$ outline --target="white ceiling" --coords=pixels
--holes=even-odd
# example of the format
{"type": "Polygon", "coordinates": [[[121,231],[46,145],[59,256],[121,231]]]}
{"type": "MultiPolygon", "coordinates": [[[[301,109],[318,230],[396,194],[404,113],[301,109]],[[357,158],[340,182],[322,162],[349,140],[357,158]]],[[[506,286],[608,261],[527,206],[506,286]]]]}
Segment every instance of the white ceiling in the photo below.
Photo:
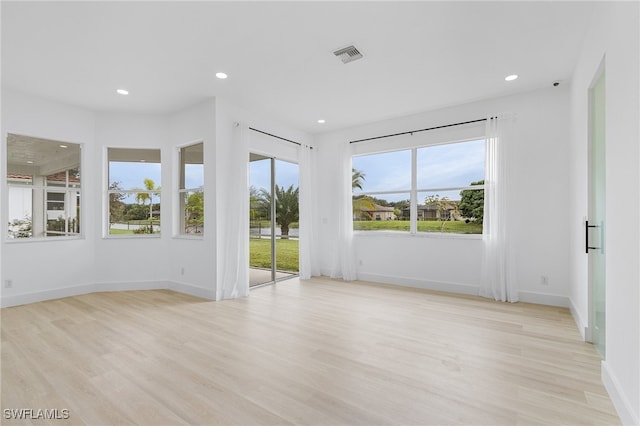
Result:
{"type": "Polygon", "coordinates": [[[95,110],[162,113],[175,111],[210,96],[223,96],[240,105],[251,107],[300,130],[316,133],[476,100],[550,86],[554,80],[569,80],[591,17],[593,2],[139,2],[2,2],[2,86],[7,87],[95,110]],[[352,43],[365,55],[363,59],[345,65],[331,52],[352,43]],[[506,74],[519,73],[520,79],[510,83],[503,81],[506,74]],[[230,76],[222,81],[213,75],[221,70],[230,76]],[[131,93],[125,97],[115,93],[121,86],[131,93]],[[327,119],[323,126],[315,122],[320,118],[327,119]]]}

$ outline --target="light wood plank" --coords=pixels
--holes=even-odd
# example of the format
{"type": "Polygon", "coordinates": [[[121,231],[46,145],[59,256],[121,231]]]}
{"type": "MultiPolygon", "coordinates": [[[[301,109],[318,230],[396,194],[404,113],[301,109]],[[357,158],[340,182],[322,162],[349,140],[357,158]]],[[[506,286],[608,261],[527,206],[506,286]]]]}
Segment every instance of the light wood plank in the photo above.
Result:
{"type": "MultiPolygon", "coordinates": [[[[320,278],[302,282],[295,279],[252,290],[251,297],[214,303],[166,290],[98,293],[2,309],[1,408],[70,409],[71,418],[54,424],[132,424],[149,425],[214,424],[433,425],[465,424],[518,425],[562,424],[569,425],[616,425],[620,422],[600,380],[600,359],[593,347],[582,341],[568,310],[522,303],[504,304],[478,298],[360,282],[350,283],[320,278]]],[[[3,424],[47,424],[41,420],[16,421],[3,419],[3,424]]]]}

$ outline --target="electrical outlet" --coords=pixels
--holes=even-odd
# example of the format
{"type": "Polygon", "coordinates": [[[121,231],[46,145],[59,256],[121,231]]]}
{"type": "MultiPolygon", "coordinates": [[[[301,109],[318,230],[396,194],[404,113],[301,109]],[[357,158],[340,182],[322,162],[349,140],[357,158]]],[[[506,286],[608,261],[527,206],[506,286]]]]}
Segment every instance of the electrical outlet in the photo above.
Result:
{"type": "Polygon", "coordinates": [[[7,288],[12,288],[13,286],[12,280],[8,279],[4,281],[6,282],[5,283],[4,287],[7,288]]]}
{"type": "Polygon", "coordinates": [[[540,284],[543,285],[548,285],[549,283],[549,281],[548,276],[544,275],[542,275],[540,279],[540,284]]]}

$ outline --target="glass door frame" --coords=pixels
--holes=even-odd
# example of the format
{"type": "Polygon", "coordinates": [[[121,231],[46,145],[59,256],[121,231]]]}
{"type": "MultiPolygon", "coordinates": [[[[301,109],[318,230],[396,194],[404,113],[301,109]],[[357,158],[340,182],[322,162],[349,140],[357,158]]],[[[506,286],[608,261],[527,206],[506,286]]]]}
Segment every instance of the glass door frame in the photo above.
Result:
{"type": "MultiPolygon", "coordinates": [[[[250,150],[250,154],[249,163],[251,163],[251,155],[263,157],[255,161],[269,160],[270,174],[270,182],[269,189],[271,202],[269,207],[270,213],[270,254],[271,258],[270,264],[271,268],[270,275],[271,280],[251,285],[251,279],[250,280],[250,289],[256,288],[299,276],[299,271],[293,271],[286,276],[278,277],[277,253],[276,246],[277,211],[276,194],[276,164],[278,161],[298,165],[294,161],[285,160],[269,154],[261,153],[250,150]]],[[[249,183],[251,186],[251,175],[249,175],[249,183]]],[[[250,263],[247,268],[252,269],[250,263]]],[[[248,275],[251,277],[251,271],[248,275]]]]}
{"type": "Polygon", "coordinates": [[[606,352],[606,254],[605,248],[606,212],[606,86],[604,58],[589,87],[588,100],[589,117],[588,130],[588,219],[585,223],[585,250],[588,255],[587,267],[588,271],[588,294],[589,300],[588,327],[589,331],[586,340],[594,344],[601,357],[605,360],[606,352]]]}

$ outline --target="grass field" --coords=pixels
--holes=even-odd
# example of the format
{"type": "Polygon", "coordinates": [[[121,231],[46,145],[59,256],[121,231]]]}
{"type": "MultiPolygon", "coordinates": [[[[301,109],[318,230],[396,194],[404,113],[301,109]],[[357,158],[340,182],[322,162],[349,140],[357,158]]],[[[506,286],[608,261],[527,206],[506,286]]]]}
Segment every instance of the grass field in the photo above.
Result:
{"type": "MultiPolygon", "coordinates": [[[[472,223],[466,223],[462,221],[448,221],[444,222],[436,221],[417,221],[418,232],[439,232],[465,234],[482,234],[482,224],[472,223]]],[[[409,221],[353,221],[354,230],[374,230],[409,231],[409,221]]]]}
{"type": "MultiPolygon", "coordinates": [[[[280,239],[276,239],[276,269],[282,271],[299,272],[299,241],[295,239],[284,240],[280,239]]],[[[271,240],[267,238],[262,239],[250,238],[250,267],[271,268],[271,254],[270,249],[271,240]]]]}
{"type": "Polygon", "coordinates": [[[133,230],[121,229],[110,228],[109,233],[111,235],[134,235],[133,230]]]}
{"type": "MultiPolygon", "coordinates": [[[[111,227],[110,226],[109,231],[109,235],[134,235],[133,229],[123,229],[111,227]]],[[[132,221],[114,223],[114,225],[118,225],[122,226],[127,225],[138,225],[149,226],[149,220],[130,220],[132,221]]],[[[154,234],[159,234],[160,226],[160,221],[154,220],[153,222],[154,234]]]]}

